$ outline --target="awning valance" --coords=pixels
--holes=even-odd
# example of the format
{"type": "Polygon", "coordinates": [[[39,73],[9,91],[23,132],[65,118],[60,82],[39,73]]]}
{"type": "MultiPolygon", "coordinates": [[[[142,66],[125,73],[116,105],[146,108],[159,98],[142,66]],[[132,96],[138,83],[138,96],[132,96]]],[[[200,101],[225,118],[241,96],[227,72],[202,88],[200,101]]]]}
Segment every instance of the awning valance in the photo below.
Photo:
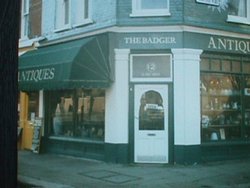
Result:
{"type": "Polygon", "coordinates": [[[24,91],[39,90],[73,89],[74,88],[105,88],[109,86],[111,82],[111,72],[108,57],[108,39],[106,34],[99,36],[72,41],[38,48],[37,50],[33,50],[26,53],[19,57],[19,89],[24,91]]]}

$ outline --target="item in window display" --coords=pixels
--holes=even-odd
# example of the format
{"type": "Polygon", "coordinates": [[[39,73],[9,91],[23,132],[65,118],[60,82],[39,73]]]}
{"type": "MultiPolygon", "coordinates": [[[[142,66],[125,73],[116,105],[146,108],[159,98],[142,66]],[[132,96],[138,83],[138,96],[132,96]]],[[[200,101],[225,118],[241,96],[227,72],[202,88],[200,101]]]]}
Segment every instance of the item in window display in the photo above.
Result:
{"type": "Polygon", "coordinates": [[[210,122],[209,117],[206,115],[202,115],[202,126],[203,128],[207,128],[209,126],[210,122]]]}
{"type": "Polygon", "coordinates": [[[238,109],[238,103],[236,102],[232,102],[231,106],[233,107],[231,108],[235,110],[238,109]]]}
{"type": "Polygon", "coordinates": [[[89,133],[87,129],[83,126],[81,130],[81,136],[84,137],[88,137],[89,135],[89,133]]]}
{"type": "Polygon", "coordinates": [[[220,136],[221,140],[225,140],[226,139],[225,130],[226,129],[222,128],[220,130],[219,128],[220,134],[220,136]]]}
{"type": "Polygon", "coordinates": [[[212,99],[210,102],[210,109],[213,110],[214,110],[214,107],[212,99]]]}
{"type": "Polygon", "coordinates": [[[250,88],[245,88],[244,90],[244,94],[247,96],[250,96],[250,88]]]}
{"type": "Polygon", "coordinates": [[[57,135],[62,135],[63,134],[62,127],[62,120],[60,116],[55,116],[53,119],[53,126],[54,134],[57,135]]]}
{"type": "Polygon", "coordinates": [[[215,132],[212,132],[211,135],[210,139],[213,141],[215,141],[219,139],[218,136],[219,135],[215,132]]]}
{"type": "Polygon", "coordinates": [[[31,112],[30,118],[31,120],[31,122],[35,122],[35,112],[31,112]]]}
{"type": "Polygon", "coordinates": [[[207,88],[205,86],[203,82],[201,82],[201,86],[199,87],[201,87],[201,91],[204,93],[205,92],[207,92],[207,88]]]}
{"type": "Polygon", "coordinates": [[[101,128],[99,128],[97,132],[97,137],[102,138],[104,133],[103,129],[101,128]]]}
{"type": "Polygon", "coordinates": [[[226,124],[225,123],[225,117],[222,113],[219,117],[220,123],[222,125],[226,124]]]}
{"type": "Polygon", "coordinates": [[[90,137],[94,137],[95,135],[96,130],[95,127],[92,127],[90,131],[90,137]]]}

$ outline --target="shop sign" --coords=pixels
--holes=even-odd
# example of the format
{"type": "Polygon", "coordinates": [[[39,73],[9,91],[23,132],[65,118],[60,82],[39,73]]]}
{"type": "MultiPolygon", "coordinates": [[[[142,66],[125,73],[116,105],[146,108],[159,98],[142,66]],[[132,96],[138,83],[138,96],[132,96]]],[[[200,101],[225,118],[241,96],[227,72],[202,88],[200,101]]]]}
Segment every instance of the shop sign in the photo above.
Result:
{"type": "Polygon", "coordinates": [[[220,0],[196,0],[196,2],[204,4],[212,5],[219,6],[220,2],[220,0]]]}
{"type": "Polygon", "coordinates": [[[32,70],[21,70],[18,74],[18,81],[32,81],[37,82],[41,81],[50,80],[54,79],[55,75],[55,68],[53,67],[51,68],[34,69],[32,70]]]}
{"type": "Polygon", "coordinates": [[[243,40],[237,39],[225,38],[215,37],[211,36],[208,43],[208,49],[221,50],[225,50],[229,51],[240,52],[245,54],[250,53],[250,41],[243,40]]]}
{"type": "Polygon", "coordinates": [[[139,49],[165,49],[178,48],[182,47],[183,36],[181,32],[142,32],[144,33],[138,32],[140,33],[121,33],[117,34],[116,39],[118,43],[118,47],[120,48],[139,49]]]}
{"type": "Polygon", "coordinates": [[[172,77],[171,62],[171,55],[169,54],[135,54],[131,56],[131,81],[144,81],[142,82],[149,81],[171,81],[172,77]]]}
{"type": "Polygon", "coordinates": [[[169,36],[171,37],[125,37],[124,40],[125,44],[175,44],[176,42],[176,41],[175,37],[169,36]]]}
{"type": "Polygon", "coordinates": [[[203,34],[188,32],[184,32],[184,47],[187,48],[203,49],[203,50],[229,53],[244,54],[250,54],[250,40],[245,38],[227,37],[226,36],[212,35],[203,34]]]}

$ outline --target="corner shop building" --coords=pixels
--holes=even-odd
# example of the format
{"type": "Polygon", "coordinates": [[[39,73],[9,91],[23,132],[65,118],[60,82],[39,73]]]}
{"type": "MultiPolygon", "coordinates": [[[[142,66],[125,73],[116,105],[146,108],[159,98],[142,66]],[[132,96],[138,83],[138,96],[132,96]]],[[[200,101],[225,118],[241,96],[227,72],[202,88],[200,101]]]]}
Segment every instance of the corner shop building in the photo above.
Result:
{"type": "Polygon", "coordinates": [[[191,163],[203,161],[248,157],[250,153],[250,61],[250,40],[242,35],[236,35],[197,33],[179,30],[179,32],[112,32],[53,45],[45,46],[26,53],[20,57],[19,74],[19,83],[20,89],[29,95],[27,119],[38,116],[43,117],[43,133],[41,147],[42,151],[91,158],[108,161],[122,163],[134,162],[139,163],[191,163]]]}

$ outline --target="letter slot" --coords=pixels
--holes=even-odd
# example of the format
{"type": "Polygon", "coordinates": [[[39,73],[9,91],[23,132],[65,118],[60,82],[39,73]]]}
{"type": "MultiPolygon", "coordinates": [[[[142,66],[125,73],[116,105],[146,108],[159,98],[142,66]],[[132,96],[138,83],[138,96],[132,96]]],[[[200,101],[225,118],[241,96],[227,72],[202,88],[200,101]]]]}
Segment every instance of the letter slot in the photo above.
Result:
{"type": "Polygon", "coordinates": [[[151,136],[156,136],[156,134],[154,133],[149,133],[146,135],[151,136]]]}

